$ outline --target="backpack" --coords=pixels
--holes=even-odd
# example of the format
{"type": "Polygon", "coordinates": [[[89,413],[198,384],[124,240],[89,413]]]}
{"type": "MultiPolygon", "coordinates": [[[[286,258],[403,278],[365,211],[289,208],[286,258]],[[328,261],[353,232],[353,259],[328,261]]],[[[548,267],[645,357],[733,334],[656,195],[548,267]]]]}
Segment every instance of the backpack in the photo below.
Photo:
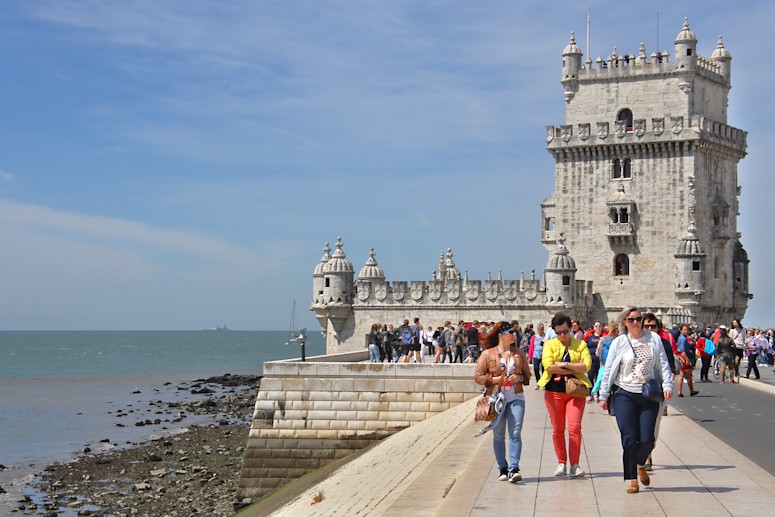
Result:
{"type": "Polygon", "coordinates": [[[715,345],[711,339],[704,338],[705,345],[705,349],[704,350],[705,354],[711,356],[715,354],[715,345]]]}
{"type": "Polygon", "coordinates": [[[410,327],[411,339],[411,343],[412,345],[416,345],[420,344],[419,337],[419,329],[417,325],[411,325],[410,327]]]}
{"type": "Polygon", "coordinates": [[[607,358],[608,354],[612,341],[611,339],[605,339],[604,342],[602,352],[602,356],[601,360],[604,365],[607,361],[607,358]]]}
{"type": "Polygon", "coordinates": [[[412,343],[413,338],[411,330],[407,327],[406,327],[402,330],[401,339],[401,343],[405,345],[413,344],[412,343]]]}
{"type": "Polygon", "coordinates": [[[443,330],[437,339],[438,345],[441,347],[446,347],[447,345],[447,336],[448,330],[443,330]]]}

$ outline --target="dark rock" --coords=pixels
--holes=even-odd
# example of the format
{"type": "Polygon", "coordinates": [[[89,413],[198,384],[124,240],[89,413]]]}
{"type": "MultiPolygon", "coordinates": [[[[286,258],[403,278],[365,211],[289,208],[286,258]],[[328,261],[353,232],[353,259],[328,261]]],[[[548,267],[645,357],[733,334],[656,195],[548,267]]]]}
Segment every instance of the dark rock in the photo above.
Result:
{"type": "Polygon", "coordinates": [[[88,447],[86,447],[83,449],[83,453],[86,454],[90,453],[91,451],[92,450],[88,447]]]}
{"type": "Polygon", "coordinates": [[[110,440],[108,439],[104,439],[100,440],[100,443],[110,443],[110,440]]]}
{"type": "Polygon", "coordinates": [[[4,494],[7,493],[6,490],[5,491],[1,485],[0,488],[0,494],[4,494]]]}
{"type": "Polygon", "coordinates": [[[146,462],[158,462],[162,461],[162,458],[159,456],[155,454],[148,455],[145,459],[146,462]]]}
{"type": "Polygon", "coordinates": [[[139,394],[142,392],[139,390],[135,390],[131,393],[134,394],[139,394]]]}
{"type": "Polygon", "coordinates": [[[146,424],[142,421],[139,421],[135,423],[135,426],[143,426],[146,424]]]}
{"type": "Polygon", "coordinates": [[[101,458],[99,459],[98,459],[94,462],[98,465],[106,465],[111,463],[111,461],[107,459],[101,458]]]}

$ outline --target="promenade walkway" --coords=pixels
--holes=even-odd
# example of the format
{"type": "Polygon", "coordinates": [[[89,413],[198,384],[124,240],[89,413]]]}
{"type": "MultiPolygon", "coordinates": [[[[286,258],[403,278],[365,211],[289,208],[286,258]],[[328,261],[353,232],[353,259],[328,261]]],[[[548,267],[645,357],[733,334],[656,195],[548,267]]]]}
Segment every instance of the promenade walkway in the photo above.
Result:
{"type": "Polygon", "coordinates": [[[313,515],[458,516],[529,515],[617,516],[637,513],[638,517],[653,516],[772,515],[775,507],[775,478],[671,407],[669,416],[662,419],[660,435],[655,451],[651,486],[634,495],[626,494],[621,468],[621,449],[615,420],[594,404],[588,404],[583,421],[583,443],[581,465],[588,475],[582,479],[555,478],[553,472],[557,463],[551,440],[551,426],[543,401],[543,391],[535,391],[532,386],[528,388],[521,466],[524,479],[516,485],[497,480],[497,470],[491,448],[491,435],[472,438],[481,425],[472,421],[474,400],[467,402],[391,436],[335,471],[309,474],[293,482],[288,488],[245,510],[240,515],[313,515]],[[318,494],[323,499],[312,504],[318,494]]]}

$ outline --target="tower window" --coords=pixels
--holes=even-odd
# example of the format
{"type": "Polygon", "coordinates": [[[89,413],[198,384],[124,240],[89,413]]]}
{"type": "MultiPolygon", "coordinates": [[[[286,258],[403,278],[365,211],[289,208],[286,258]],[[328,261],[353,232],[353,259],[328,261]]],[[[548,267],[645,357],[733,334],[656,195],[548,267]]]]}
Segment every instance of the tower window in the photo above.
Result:
{"type": "Polygon", "coordinates": [[[693,55],[692,54],[692,49],[690,48],[689,47],[686,51],[686,55],[689,56],[693,55]]]}
{"type": "Polygon", "coordinates": [[[692,270],[695,271],[700,271],[700,262],[698,261],[693,261],[692,264],[692,270]]]}
{"type": "Polygon", "coordinates": [[[621,208],[619,211],[619,222],[622,223],[628,223],[629,221],[629,216],[627,208],[621,208]]]}
{"type": "Polygon", "coordinates": [[[569,286],[570,284],[570,276],[568,275],[563,275],[563,286],[569,286]]]}
{"type": "Polygon", "coordinates": [[[618,221],[618,214],[616,209],[615,208],[611,208],[609,212],[609,218],[611,223],[617,223],[618,221]]]}
{"type": "Polygon", "coordinates": [[[616,157],[613,161],[612,166],[612,176],[614,179],[618,179],[622,177],[622,170],[621,161],[617,158],[616,157]]]}
{"type": "Polygon", "coordinates": [[[626,130],[629,132],[633,130],[633,115],[630,109],[624,108],[626,109],[621,110],[617,116],[617,120],[622,121],[626,121],[626,130]]]}
{"type": "MultiPolygon", "coordinates": [[[[631,159],[626,157],[623,161],[622,176],[624,178],[631,178],[632,174],[631,169],[631,159]]],[[[627,130],[631,130],[631,127],[630,129],[627,130]]]]}
{"type": "Polygon", "coordinates": [[[331,278],[327,277],[325,279],[325,287],[330,287],[330,279],[331,278]]]}
{"type": "Polygon", "coordinates": [[[615,257],[614,262],[614,276],[629,276],[629,257],[625,254],[620,254],[615,257]]]}
{"type": "Polygon", "coordinates": [[[552,217],[546,217],[544,221],[544,230],[547,231],[553,231],[554,229],[554,218],[552,217]]]}

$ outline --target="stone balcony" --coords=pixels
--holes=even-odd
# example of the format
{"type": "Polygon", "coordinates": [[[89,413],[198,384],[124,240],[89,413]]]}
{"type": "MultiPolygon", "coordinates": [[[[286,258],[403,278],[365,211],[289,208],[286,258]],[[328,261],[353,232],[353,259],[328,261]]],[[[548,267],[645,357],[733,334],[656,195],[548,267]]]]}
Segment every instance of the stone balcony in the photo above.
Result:
{"type": "Polygon", "coordinates": [[[631,244],[635,235],[634,226],[632,223],[615,223],[609,222],[608,225],[607,236],[612,243],[617,244],[631,244]]]}

